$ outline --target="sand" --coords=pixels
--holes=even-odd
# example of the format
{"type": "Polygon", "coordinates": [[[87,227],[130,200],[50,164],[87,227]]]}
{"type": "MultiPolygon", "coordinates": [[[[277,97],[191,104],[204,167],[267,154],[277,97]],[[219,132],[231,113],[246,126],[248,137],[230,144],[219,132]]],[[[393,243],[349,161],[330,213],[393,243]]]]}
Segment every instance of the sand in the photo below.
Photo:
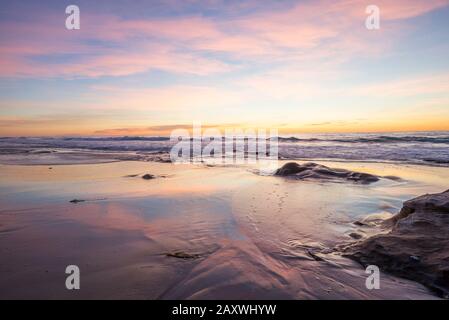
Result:
{"type": "Polygon", "coordinates": [[[200,165],[176,165],[167,163],[124,161],[111,163],[51,165],[0,165],[0,299],[79,299],[83,298],[100,299],[351,299],[437,299],[436,295],[418,283],[382,272],[380,290],[368,290],[365,286],[366,275],[362,266],[334,251],[336,246],[354,241],[350,233],[361,233],[362,240],[380,231],[376,228],[359,228],[354,221],[383,221],[399,211],[404,201],[425,193],[441,192],[448,188],[449,168],[368,163],[343,163],[319,162],[325,166],[382,176],[397,176],[402,180],[381,179],[369,185],[323,181],[302,181],[273,176],[256,174],[250,167],[215,167],[200,165]],[[74,264],[80,267],[81,273],[81,289],[70,291],[65,288],[65,266],[74,264]],[[141,179],[146,174],[155,175],[154,179],[141,179]],[[71,203],[75,199],[85,201],[71,203]]]}

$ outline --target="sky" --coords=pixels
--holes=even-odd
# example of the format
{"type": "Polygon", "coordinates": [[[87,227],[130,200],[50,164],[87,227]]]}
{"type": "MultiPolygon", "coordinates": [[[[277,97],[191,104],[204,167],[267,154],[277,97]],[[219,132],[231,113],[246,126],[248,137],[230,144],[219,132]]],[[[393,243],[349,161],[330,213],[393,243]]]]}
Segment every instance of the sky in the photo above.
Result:
{"type": "Polygon", "coordinates": [[[114,135],[169,135],[171,130],[200,122],[206,126],[253,128],[276,128],[282,133],[333,132],[371,132],[449,130],[449,0],[340,0],[263,0],[207,0],[123,1],[97,0],[11,1],[0,2],[0,136],[114,135]],[[65,26],[67,5],[77,5],[80,10],[80,30],[68,30],[65,26]],[[368,30],[365,25],[367,5],[376,5],[380,10],[380,30],[368,30]]]}

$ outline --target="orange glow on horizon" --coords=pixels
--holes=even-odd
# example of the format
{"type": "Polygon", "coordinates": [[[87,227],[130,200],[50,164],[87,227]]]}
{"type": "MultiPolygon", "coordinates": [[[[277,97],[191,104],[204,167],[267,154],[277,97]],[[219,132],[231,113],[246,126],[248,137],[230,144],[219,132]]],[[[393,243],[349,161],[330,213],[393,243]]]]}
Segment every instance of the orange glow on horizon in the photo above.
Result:
{"type": "MultiPolygon", "coordinates": [[[[317,125],[297,124],[286,124],[278,126],[264,123],[256,124],[202,124],[203,131],[209,128],[213,128],[218,129],[223,135],[226,129],[239,130],[256,129],[266,129],[268,135],[270,129],[277,129],[280,135],[308,133],[341,133],[396,132],[425,131],[449,131],[449,119],[419,119],[400,122],[388,121],[382,121],[342,125],[324,124],[317,125]]],[[[0,128],[0,136],[6,137],[29,136],[169,136],[174,129],[186,129],[192,134],[192,124],[176,125],[140,126],[132,126],[128,127],[124,126],[118,129],[110,129],[106,128],[102,129],[95,128],[90,125],[74,125],[63,125],[45,126],[33,125],[13,127],[4,127],[0,128]]]]}

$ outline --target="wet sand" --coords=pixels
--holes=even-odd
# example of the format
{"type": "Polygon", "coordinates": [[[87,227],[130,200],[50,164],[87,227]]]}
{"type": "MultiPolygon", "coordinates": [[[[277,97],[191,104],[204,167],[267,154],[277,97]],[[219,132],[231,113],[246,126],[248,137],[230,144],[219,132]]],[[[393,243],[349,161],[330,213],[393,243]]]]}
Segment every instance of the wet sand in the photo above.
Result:
{"type": "Polygon", "coordinates": [[[350,234],[357,233],[363,238],[380,231],[375,228],[363,230],[352,222],[364,219],[385,219],[398,212],[404,201],[425,193],[436,193],[448,189],[449,168],[387,164],[318,162],[327,166],[384,176],[400,176],[400,181],[384,179],[369,185],[323,181],[297,181],[282,177],[258,175],[248,167],[211,167],[200,165],[176,165],[165,163],[129,161],[97,164],[71,165],[0,165],[0,298],[75,299],[84,298],[107,299],[402,299],[436,299],[434,295],[420,284],[381,273],[381,290],[368,290],[365,286],[366,273],[359,264],[340,255],[334,248],[343,243],[355,241],[350,234]],[[81,290],[68,291],[65,287],[65,266],[77,264],[81,271],[81,290]],[[148,180],[140,178],[145,174],[153,174],[157,178],[148,180]],[[176,252],[187,253],[191,258],[176,257],[176,252]],[[74,199],[87,200],[79,203],[69,203],[74,199]]]}

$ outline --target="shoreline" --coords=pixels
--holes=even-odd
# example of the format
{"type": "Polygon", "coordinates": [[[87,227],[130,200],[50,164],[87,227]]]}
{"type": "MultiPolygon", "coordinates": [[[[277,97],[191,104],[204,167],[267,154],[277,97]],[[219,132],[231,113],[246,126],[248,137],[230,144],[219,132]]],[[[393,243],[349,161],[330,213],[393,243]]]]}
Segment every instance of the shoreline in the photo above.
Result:
{"type": "MultiPolygon", "coordinates": [[[[167,153],[149,153],[135,154],[123,152],[98,152],[98,150],[89,150],[85,149],[77,154],[87,157],[77,161],[73,159],[64,159],[64,157],[51,161],[40,159],[36,163],[29,159],[29,154],[22,153],[27,156],[23,159],[19,158],[5,159],[2,156],[10,154],[0,154],[0,165],[44,166],[73,165],[80,165],[84,164],[89,165],[118,162],[144,162],[171,163],[167,153]],[[93,155],[99,159],[92,160],[93,155]],[[116,158],[109,156],[117,154],[116,158]],[[84,151],[92,151],[90,152],[82,152],[84,151]]],[[[356,163],[365,164],[380,164],[404,166],[419,166],[426,167],[449,168],[449,162],[444,162],[440,163],[436,162],[410,162],[395,160],[359,159],[325,158],[286,158],[280,157],[277,161],[281,163],[290,162],[317,162],[351,164],[356,163]]],[[[63,151],[57,151],[51,154],[66,155],[78,155],[66,149],[60,149],[63,151]]],[[[221,166],[248,166],[248,162],[243,164],[222,164],[221,166]]],[[[192,161],[189,165],[200,165],[203,164],[192,161]]],[[[205,165],[208,159],[206,157],[204,163],[205,165]]],[[[219,164],[214,166],[220,166],[219,164]]]]}

